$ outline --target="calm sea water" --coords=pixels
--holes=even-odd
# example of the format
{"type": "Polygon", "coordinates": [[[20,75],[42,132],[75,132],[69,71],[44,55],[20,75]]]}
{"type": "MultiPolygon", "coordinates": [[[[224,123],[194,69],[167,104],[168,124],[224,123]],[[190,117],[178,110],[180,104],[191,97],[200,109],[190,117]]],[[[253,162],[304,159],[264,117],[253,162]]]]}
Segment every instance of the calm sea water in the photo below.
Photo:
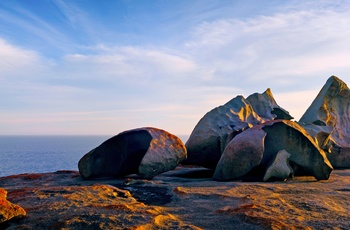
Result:
{"type": "Polygon", "coordinates": [[[0,176],[13,175],[13,174],[30,173],[53,172],[59,170],[78,170],[77,164],[81,157],[92,149],[96,147],[112,136],[0,136],[0,176]]]}
{"type": "MultiPolygon", "coordinates": [[[[88,152],[112,136],[0,136],[0,177],[10,175],[25,173],[33,173],[54,172],[58,170],[78,170],[78,161],[88,152]]],[[[179,136],[183,141],[187,140],[188,136],[179,136]]]]}

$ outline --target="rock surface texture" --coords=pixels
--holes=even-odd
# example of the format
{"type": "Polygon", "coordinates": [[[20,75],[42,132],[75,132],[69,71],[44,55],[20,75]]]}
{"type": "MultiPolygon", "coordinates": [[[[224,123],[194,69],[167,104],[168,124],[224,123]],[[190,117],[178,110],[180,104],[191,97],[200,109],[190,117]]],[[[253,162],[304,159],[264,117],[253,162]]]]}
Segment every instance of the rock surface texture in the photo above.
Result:
{"type": "Polygon", "coordinates": [[[317,141],[319,146],[330,154],[327,155],[332,164],[336,168],[350,168],[350,91],[346,84],[338,78],[334,76],[331,76],[321,90],[310,106],[301,118],[299,122],[317,141]]]}
{"type": "Polygon", "coordinates": [[[224,180],[237,179],[248,173],[256,179],[261,178],[262,180],[267,169],[276,157],[277,153],[282,150],[287,150],[290,154],[289,160],[295,169],[295,174],[302,175],[312,175],[319,180],[327,180],[333,168],[328,160],[324,151],[320,149],[309,134],[300,126],[296,123],[288,120],[276,120],[255,126],[234,137],[224,151],[214,173],[214,179],[219,180],[224,180]]]}
{"type": "Polygon", "coordinates": [[[312,177],[305,176],[290,178],[285,182],[264,183],[260,182],[250,183],[238,181],[224,182],[213,181],[210,174],[211,170],[200,168],[191,168],[177,167],[177,169],[155,176],[152,181],[134,177],[130,177],[126,183],[123,179],[103,180],[83,180],[77,171],[62,171],[54,173],[36,174],[24,174],[0,178],[0,186],[8,191],[8,200],[21,206],[28,212],[26,218],[9,222],[3,229],[9,230],[16,229],[80,229],[84,230],[97,229],[195,229],[250,229],[254,230],[273,229],[347,229],[350,225],[350,170],[335,170],[327,181],[317,181],[312,177]]]}
{"type": "Polygon", "coordinates": [[[238,134],[251,127],[279,117],[290,118],[290,115],[276,103],[270,89],[268,89],[262,94],[253,94],[246,99],[241,96],[237,96],[225,104],[215,108],[206,114],[200,120],[192,132],[186,144],[188,159],[182,163],[187,164],[198,165],[209,168],[215,169],[216,166],[227,144],[238,134]],[[274,111],[278,113],[279,115],[274,114],[274,111]]]}
{"type": "Polygon", "coordinates": [[[25,217],[26,216],[26,212],[23,208],[18,205],[14,204],[7,200],[7,191],[4,189],[0,188],[0,229],[1,227],[6,225],[13,220],[14,220],[25,217]]]}
{"type": "Polygon", "coordinates": [[[249,129],[235,136],[226,147],[218,163],[214,173],[213,178],[216,180],[224,181],[239,178],[245,175],[260,164],[263,158],[264,148],[264,140],[267,134],[262,130],[249,129]]]}
{"type": "Polygon", "coordinates": [[[79,161],[78,166],[80,173],[83,178],[112,177],[118,177],[130,174],[138,174],[145,178],[150,179],[163,172],[173,169],[182,161],[186,159],[187,155],[185,146],[179,138],[161,129],[147,127],[125,131],[105,141],[99,146],[83,156],[79,161]]]}

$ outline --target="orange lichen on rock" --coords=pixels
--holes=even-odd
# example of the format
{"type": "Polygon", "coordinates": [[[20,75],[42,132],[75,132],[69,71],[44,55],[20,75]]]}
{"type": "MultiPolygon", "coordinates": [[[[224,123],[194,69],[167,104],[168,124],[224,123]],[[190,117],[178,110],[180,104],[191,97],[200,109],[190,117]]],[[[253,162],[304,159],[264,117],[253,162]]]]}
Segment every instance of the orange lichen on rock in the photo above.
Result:
{"type": "Polygon", "coordinates": [[[1,188],[0,189],[0,224],[10,221],[12,219],[17,218],[21,218],[25,216],[26,216],[26,212],[23,208],[18,205],[14,204],[7,200],[7,191],[1,188]]]}

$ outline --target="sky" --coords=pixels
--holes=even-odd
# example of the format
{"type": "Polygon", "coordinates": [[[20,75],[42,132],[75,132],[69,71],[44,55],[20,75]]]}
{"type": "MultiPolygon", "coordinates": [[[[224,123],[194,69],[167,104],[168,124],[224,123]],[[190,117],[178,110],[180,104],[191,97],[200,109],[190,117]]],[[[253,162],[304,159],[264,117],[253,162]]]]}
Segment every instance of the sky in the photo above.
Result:
{"type": "Polygon", "coordinates": [[[115,135],[125,130],[149,126],[163,129],[176,135],[189,135],[199,120],[210,110],[225,103],[238,95],[246,97],[256,92],[261,93],[270,87],[277,103],[298,120],[309,106],[329,77],[335,75],[350,85],[350,1],[236,0],[112,0],[108,1],[86,0],[43,0],[39,1],[7,0],[0,3],[0,135],[115,135]]]}

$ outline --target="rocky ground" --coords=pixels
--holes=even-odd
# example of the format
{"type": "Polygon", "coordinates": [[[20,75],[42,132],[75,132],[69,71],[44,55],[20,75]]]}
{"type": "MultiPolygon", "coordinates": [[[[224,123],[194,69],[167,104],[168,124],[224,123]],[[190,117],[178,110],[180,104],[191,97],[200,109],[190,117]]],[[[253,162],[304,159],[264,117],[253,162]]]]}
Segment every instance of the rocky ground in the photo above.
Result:
{"type": "Polygon", "coordinates": [[[83,180],[77,171],[60,171],[55,173],[14,175],[0,178],[0,187],[8,191],[7,200],[24,208],[27,213],[25,217],[19,218],[3,223],[0,228],[9,229],[348,229],[350,225],[350,170],[337,170],[333,171],[329,180],[325,181],[317,181],[312,177],[296,177],[285,182],[245,182],[241,181],[227,182],[219,182],[211,180],[213,172],[207,169],[186,167],[179,166],[174,170],[157,176],[152,180],[146,180],[133,176],[126,179],[113,179],[83,180]]]}

